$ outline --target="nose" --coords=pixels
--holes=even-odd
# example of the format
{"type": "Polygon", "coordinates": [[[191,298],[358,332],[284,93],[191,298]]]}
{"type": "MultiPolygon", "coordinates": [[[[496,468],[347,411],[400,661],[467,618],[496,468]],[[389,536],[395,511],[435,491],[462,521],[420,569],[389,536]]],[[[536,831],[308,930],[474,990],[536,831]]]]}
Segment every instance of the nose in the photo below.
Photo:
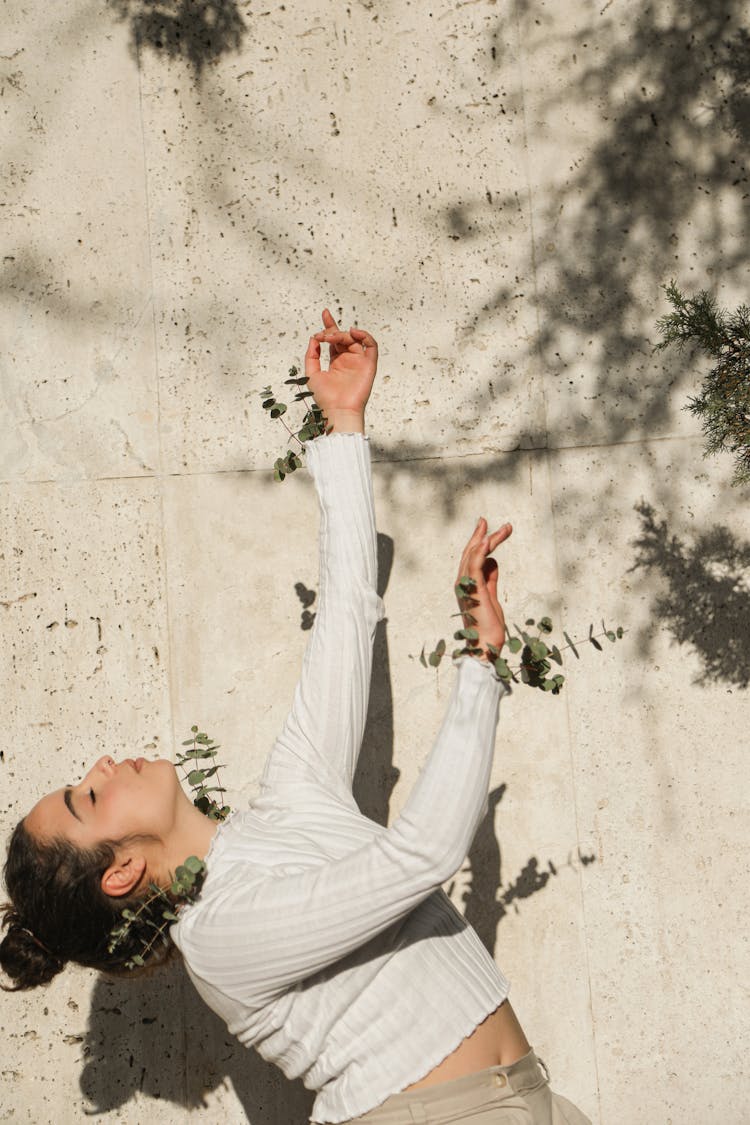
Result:
{"type": "Polygon", "coordinates": [[[114,760],[111,756],[107,755],[98,759],[83,779],[85,781],[98,774],[104,774],[107,778],[114,774],[116,767],[114,760]]]}

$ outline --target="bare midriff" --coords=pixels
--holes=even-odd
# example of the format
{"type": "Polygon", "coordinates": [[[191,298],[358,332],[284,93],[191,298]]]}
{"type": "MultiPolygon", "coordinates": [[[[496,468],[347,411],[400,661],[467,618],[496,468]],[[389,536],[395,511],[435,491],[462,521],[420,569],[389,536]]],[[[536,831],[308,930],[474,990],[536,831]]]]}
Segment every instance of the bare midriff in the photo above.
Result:
{"type": "Polygon", "coordinates": [[[472,1074],[496,1065],[510,1065],[528,1053],[530,1046],[510,1004],[507,999],[492,1013],[448,1056],[422,1079],[407,1088],[413,1090],[443,1083],[472,1074]]]}

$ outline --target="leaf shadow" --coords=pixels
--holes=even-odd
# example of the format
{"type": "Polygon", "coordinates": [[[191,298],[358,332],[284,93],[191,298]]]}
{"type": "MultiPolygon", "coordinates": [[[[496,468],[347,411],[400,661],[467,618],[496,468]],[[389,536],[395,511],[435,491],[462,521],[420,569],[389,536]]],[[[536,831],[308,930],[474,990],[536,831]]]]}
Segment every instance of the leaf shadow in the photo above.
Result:
{"type": "Polygon", "coordinates": [[[717,525],[697,534],[691,542],[670,533],[667,518],[659,518],[653,506],[644,500],[634,506],[641,518],[641,533],[634,543],[636,555],[630,572],[640,570],[661,580],[662,591],[652,595],[651,611],[654,619],[669,631],[677,644],[689,646],[701,660],[703,670],[697,681],[700,685],[718,681],[746,689],[750,684],[750,584],[747,577],[750,566],[750,542],[740,540],[727,526],[717,525]]]}
{"type": "Polygon", "coordinates": [[[189,65],[199,81],[205,66],[217,60],[228,52],[240,52],[247,28],[236,0],[109,0],[109,5],[118,21],[128,23],[130,28],[131,50],[137,60],[141,48],[147,48],[170,59],[183,58],[189,65]]]}

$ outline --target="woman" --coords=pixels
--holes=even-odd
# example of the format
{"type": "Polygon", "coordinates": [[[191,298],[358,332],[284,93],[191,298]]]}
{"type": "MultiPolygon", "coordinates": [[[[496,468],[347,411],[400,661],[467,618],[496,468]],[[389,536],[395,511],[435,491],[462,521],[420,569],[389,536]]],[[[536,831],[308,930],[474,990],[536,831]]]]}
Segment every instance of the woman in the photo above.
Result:
{"type": "MultiPolygon", "coordinates": [[[[376,592],[376,541],[368,444],[364,434],[364,413],[377,367],[377,344],[368,332],[342,332],[325,309],[324,330],[311,337],[304,362],[310,388],[333,429],[307,445],[307,459],[320,499],[320,604],[290,714],[268,759],[258,799],[218,827],[191,804],[168,761],[98,761],[81,782],[45,796],[13,831],[5,877],[12,904],[6,907],[0,962],[19,988],[50,980],[68,959],[116,973],[135,950],[126,944],[110,954],[106,940],[124,905],[134,909],[150,880],[163,885],[188,854],[206,858],[207,874],[197,901],[182,907],[170,934],[198,991],[241,1041],[317,1092],[312,1121],[399,1124],[407,1122],[586,1122],[581,1113],[551,1091],[507,998],[509,987],[475,934],[439,888],[462,864],[486,804],[500,697],[505,690],[485,657],[460,656],[445,718],[429,758],[396,823],[387,829],[363,817],[352,798],[352,782],[365,723],[374,631],[383,609],[376,592]],[[330,345],[329,370],[320,369],[321,344],[330,345]]],[[[472,601],[458,601],[479,632],[478,648],[501,647],[505,638],[503,612],[497,600],[497,565],[489,556],[512,532],[508,523],[491,533],[481,518],[460,557],[459,572],[477,583],[472,601]]]]}

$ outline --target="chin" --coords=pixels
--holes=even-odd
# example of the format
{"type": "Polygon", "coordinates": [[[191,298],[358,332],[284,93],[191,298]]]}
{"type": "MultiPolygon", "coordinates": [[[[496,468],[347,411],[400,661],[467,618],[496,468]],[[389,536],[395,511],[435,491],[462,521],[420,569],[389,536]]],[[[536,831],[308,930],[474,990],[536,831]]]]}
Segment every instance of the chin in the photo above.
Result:
{"type": "Polygon", "coordinates": [[[179,787],[179,780],[176,765],[165,758],[160,758],[152,760],[145,761],[143,767],[142,772],[144,776],[150,776],[154,780],[158,777],[166,784],[176,788],[179,787]]]}

